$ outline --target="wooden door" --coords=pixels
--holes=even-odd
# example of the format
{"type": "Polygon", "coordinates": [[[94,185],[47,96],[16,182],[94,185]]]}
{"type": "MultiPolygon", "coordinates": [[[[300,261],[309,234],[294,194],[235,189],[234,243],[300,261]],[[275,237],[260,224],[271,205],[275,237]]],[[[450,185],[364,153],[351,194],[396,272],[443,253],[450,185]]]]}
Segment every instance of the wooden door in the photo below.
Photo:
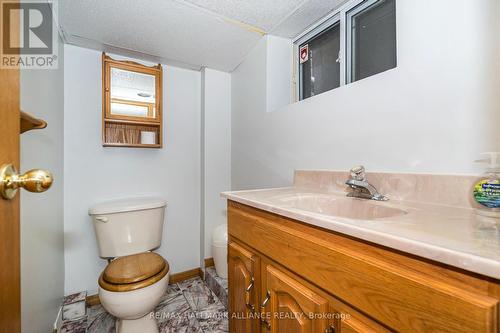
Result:
{"type": "Polygon", "coordinates": [[[228,247],[228,274],[229,296],[228,302],[229,310],[229,331],[235,333],[254,333],[259,332],[258,307],[258,292],[260,289],[260,260],[258,256],[235,242],[231,242],[228,247]]]}
{"type": "Polygon", "coordinates": [[[263,327],[272,333],[316,333],[335,332],[334,325],[329,315],[330,311],[330,307],[328,299],[320,295],[304,284],[270,264],[266,264],[263,270],[264,277],[263,290],[266,295],[262,303],[262,307],[267,311],[268,315],[266,321],[263,321],[263,327]]]}
{"type": "MultiPolygon", "coordinates": [[[[19,208],[19,195],[12,200],[3,200],[0,196],[0,333],[20,333],[21,314],[20,299],[20,231],[19,208]]],[[[0,69],[0,165],[11,163],[19,170],[19,138],[20,128],[19,69],[0,69]]],[[[0,7],[6,1],[0,0],[0,7]]],[[[3,24],[1,19],[0,24],[3,24]]]]}

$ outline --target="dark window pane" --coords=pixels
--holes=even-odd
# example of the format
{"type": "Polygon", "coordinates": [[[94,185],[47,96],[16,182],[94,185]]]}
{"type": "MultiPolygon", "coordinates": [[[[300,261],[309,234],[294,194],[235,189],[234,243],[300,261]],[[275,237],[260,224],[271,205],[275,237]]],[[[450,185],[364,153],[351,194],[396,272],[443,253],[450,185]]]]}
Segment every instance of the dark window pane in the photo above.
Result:
{"type": "Polygon", "coordinates": [[[351,81],[356,81],[387,70],[396,67],[397,63],[396,40],[396,7],[395,0],[381,0],[373,5],[352,16],[352,36],[352,40],[351,81]]]}
{"type": "Polygon", "coordinates": [[[309,59],[301,65],[300,87],[301,93],[301,100],[313,96],[340,86],[340,65],[337,61],[340,49],[340,25],[336,24],[321,33],[299,47],[299,51],[302,46],[307,44],[309,48],[309,59]]]}

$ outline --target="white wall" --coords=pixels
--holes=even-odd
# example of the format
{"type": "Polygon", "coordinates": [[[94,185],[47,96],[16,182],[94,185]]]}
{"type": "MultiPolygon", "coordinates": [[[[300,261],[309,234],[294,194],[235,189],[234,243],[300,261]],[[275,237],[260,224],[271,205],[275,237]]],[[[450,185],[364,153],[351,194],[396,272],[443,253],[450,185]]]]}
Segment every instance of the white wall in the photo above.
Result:
{"type": "Polygon", "coordinates": [[[264,187],[272,184],[266,183],[274,178],[271,170],[272,166],[267,156],[271,151],[265,147],[269,130],[258,128],[259,124],[265,124],[265,119],[276,113],[266,114],[266,54],[267,42],[266,38],[262,38],[241,64],[232,72],[231,83],[231,101],[232,105],[231,124],[231,189],[243,189],[249,187],[264,187]],[[264,138],[258,137],[264,134],[264,138]]]}
{"type": "Polygon", "coordinates": [[[443,173],[478,173],[482,169],[472,163],[481,151],[500,150],[500,103],[498,91],[500,71],[498,45],[498,25],[494,18],[500,14],[494,0],[473,1],[467,0],[400,0],[397,5],[398,68],[284,107],[274,112],[266,112],[266,71],[268,43],[272,43],[272,39],[263,39],[232,74],[232,188],[237,189],[290,185],[294,169],[347,169],[357,164],[364,164],[368,170],[443,173]]]}
{"type": "Polygon", "coordinates": [[[47,129],[30,131],[21,135],[21,164],[22,172],[35,168],[47,169],[54,175],[54,182],[50,190],[44,193],[36,194],[21,190],[21,303],[22,333],[50,332],[57,316],[64,292],[64,255],[63,212],[63,64],[63,45],[59,40],[59,70],[21,70],[21,109],[47,121],[48,125],[47,129]]]}
{"type": "Polygon", "coordinates": [[[203,190],[204,194],[203,204],[202,243],[204,243],[204,251],[200,258],[212,258],[211,241],[213,228],[226,222],[226,201],[220,197],[220,193],[231,189],[231,141],[231,77],[229,73],[204,68],[203,73],[202,101],[203,107],[203,134],[202,154],[203,158],[202,173],[203,190]]]}
{"type": "Polygon", "coordinates": [[[141,195],[156,195],[164,198],[168,201],[162,247],[156,251],[168,260],[173,273],[199,267],[200,241],[200,154],[201,76],[200,72],[165,66],[163,88],[164,148],[159,149],[102,148],[101,140],[101,52],[70,46],[65,46],[64,122],[65,202],[65,269],[66,294],[83,290],[95,293],[97,289],[97,278],[107,263],[98,257],[94,231],[87,210],[93,204],[113,198],[141,195]]]}
{"type": "Polygon", "coordinates": [[[292,102],[292,92],[293,54],[293,44],[290,39],[269,35],[266,36],[267,43],[266,58],[266,107],[268,112],[271,112],[288,105],[292,102]]]}

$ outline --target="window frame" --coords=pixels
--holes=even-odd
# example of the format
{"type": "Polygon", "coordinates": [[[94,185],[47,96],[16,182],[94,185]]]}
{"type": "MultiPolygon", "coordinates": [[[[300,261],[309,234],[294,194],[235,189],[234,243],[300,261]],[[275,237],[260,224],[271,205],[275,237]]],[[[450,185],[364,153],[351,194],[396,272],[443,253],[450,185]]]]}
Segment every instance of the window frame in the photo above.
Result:
{"type": "Polygon", "coordinates": [[[314,38],[327,29],[338,23],[340,27],[340,50],[339,54],[340,66],[340,84],[339,88],[348,84],[352,83],[352,31],[350,27],[352,24],[352,17],[381,0],[350,0],[337,9],[331,12],[296,37],[292,39],[294,55],[294,67],[293,80],[295,96],[295,101],[301,101],[301,68],[298,54],[300,45],[314,38]]]}
{"type": "Polygon", "coordinates": [[[352,76],[353,70],[353,66],[352,61],[353,57],[352,46],[354,42],[352,34],[352,18],[356,15],[368,8],[369,8],[381,0],[365,0],[350,9],[346,10],[345,17],[346,38],[345,45],[345,55],[346,53],[345,62],[346,73],[345,78],[345,84],[348,84],[354,82],[352,76]]]}
{"type": "MultiPolygon", "coordinates": [[[[340,13],[333,13],[333,15],[328,15],[313,26],[309,29],[304,32],[297,38],[293,40],[294,47],[295,61],[295,70],[297,74],[296,80],[294,78],[295,86],[296,100],[298,101],[302,100],[301,81],[300,79],[302,75],[302,68],[300,62],[298,58],[299,49],[300,45],[317,37],[322,33],[328,29],[338,24],[340,28],[340,44],[342,45],[343,35],[343,30],[341,20],[340,13]]],[[[342,72],[342,62],[340,62],[340,68],[341,76],[344,76],[342,72]]],[[[340,48],[339,58],[341,58],[342,50],[342,46],[340,48]]],[[[342,78],[341,78],[340,85],[341,87],[343,85],[342,78]]]]}

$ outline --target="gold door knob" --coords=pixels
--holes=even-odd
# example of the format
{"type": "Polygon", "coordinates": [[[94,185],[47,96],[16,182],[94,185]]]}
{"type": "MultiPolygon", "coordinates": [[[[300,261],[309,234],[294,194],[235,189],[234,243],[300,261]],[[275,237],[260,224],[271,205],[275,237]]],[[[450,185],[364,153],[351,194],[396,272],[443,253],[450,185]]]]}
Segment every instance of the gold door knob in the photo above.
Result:
{"type": "Polygon", "coordinates": [[[48,190],[51,186],[53,182],[53,178],[50,172],[43,170],[35,169],[27,171],[24,175],[19,175],[15,167],[11,164],[5,164],[0,167],[0,193],[3,199],[10,200],[14,198],[19,188],[25,188],[27,191],[39,193],[48,190]]]}

